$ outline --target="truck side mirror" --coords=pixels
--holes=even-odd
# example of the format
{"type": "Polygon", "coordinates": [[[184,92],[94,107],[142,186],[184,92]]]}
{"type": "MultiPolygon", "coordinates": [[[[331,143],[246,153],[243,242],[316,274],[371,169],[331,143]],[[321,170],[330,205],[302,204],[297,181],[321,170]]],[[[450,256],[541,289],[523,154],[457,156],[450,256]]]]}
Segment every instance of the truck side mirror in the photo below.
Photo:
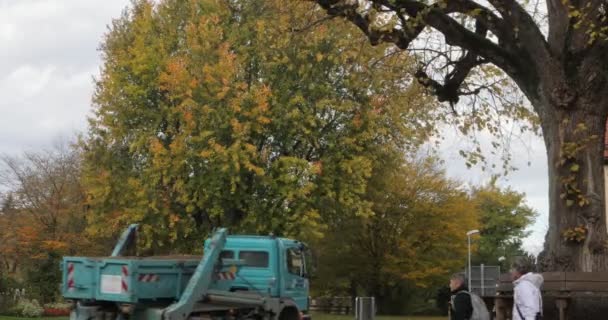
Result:
{"type": "Polygon", "coordinates": [[[314,278],[316,273],[317,266],[316,264],[316,260],[312,251],[308,247],[304,246],[302,252],[303,253],[305,269],[303,277],[310,279],[314,278]]]}

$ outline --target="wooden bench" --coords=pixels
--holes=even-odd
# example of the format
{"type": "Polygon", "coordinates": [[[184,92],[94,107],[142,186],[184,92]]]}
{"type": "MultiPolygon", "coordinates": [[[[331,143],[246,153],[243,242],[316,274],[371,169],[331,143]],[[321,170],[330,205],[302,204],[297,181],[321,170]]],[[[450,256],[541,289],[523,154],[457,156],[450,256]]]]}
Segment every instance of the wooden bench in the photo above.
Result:
{"type": "MultiPolygon", "coordinates": [[[[560,320],[567,320],[567,313],[568,307],[572,298],[584,294],[588,297],[601,294],[608,294],[608,272],[595,272],[591,273],[579,272],[551,272],[547,273],[543,273],[544,281],[542,288],[543,300],[550,298],[554,299],[560,320]]],[[[513,306],[513,286],[511,280],[510,275],[506,274],[500,276],[497,286],[497,294],[494,298],[494,303],[496,310],[496,320],[502,320],[510,319],[513,306]]],[[[549,307],[545,304],[545,310],[549,307]]]]}

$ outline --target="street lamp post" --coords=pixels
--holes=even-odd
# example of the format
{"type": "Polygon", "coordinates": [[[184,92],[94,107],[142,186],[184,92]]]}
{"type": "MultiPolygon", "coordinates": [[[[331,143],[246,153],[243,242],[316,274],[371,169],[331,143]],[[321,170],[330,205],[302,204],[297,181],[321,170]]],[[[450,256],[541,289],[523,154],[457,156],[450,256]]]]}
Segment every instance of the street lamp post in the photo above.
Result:
{"type": "Polygon", "coordinates": [[[467,274],[468,280],[468,288],[469,290],[473,289],[471,287],[471,236],[479,233],[479,230],[475,229],[476,230],[471,230],[466,233],[468,241],[468,276],[467,274]]]}

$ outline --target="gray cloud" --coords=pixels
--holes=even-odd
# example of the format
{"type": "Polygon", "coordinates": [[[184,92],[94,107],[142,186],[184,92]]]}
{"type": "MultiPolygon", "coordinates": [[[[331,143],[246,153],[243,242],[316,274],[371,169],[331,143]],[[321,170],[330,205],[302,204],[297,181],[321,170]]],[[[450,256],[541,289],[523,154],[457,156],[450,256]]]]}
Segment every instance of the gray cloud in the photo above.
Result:
{"type": "Polygon", "coordinates": [[[100,58],[97,49],[112,19],[118,17],[129,0],[108,0],[103,2],[88,0],[0,0],[0,93],[0,153],[14,153],[27,149],[35,149],[49,144],[56,136],[69,134],[86,129],[86,115],[92,110],[90,101],[93,90],[92,77],[99,72],[100,58]]]}

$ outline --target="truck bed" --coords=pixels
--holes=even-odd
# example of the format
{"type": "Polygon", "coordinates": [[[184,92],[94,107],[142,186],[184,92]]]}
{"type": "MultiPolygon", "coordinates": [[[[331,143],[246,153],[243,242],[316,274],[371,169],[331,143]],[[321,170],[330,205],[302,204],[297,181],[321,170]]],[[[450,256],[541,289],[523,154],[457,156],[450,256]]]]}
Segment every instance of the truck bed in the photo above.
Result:
{"type": "Polygon", "coordinates": [[[201,256],[172,255],[170,256],[135,257],[64,257],[62,264],[63,283],[62,288],[62,293],[65,298],[70,299],[96,300],[129,303],[135,303],[147,300],[161,300],[165,299],[178,300],[184,289],[201,260],[201,256]]]}

